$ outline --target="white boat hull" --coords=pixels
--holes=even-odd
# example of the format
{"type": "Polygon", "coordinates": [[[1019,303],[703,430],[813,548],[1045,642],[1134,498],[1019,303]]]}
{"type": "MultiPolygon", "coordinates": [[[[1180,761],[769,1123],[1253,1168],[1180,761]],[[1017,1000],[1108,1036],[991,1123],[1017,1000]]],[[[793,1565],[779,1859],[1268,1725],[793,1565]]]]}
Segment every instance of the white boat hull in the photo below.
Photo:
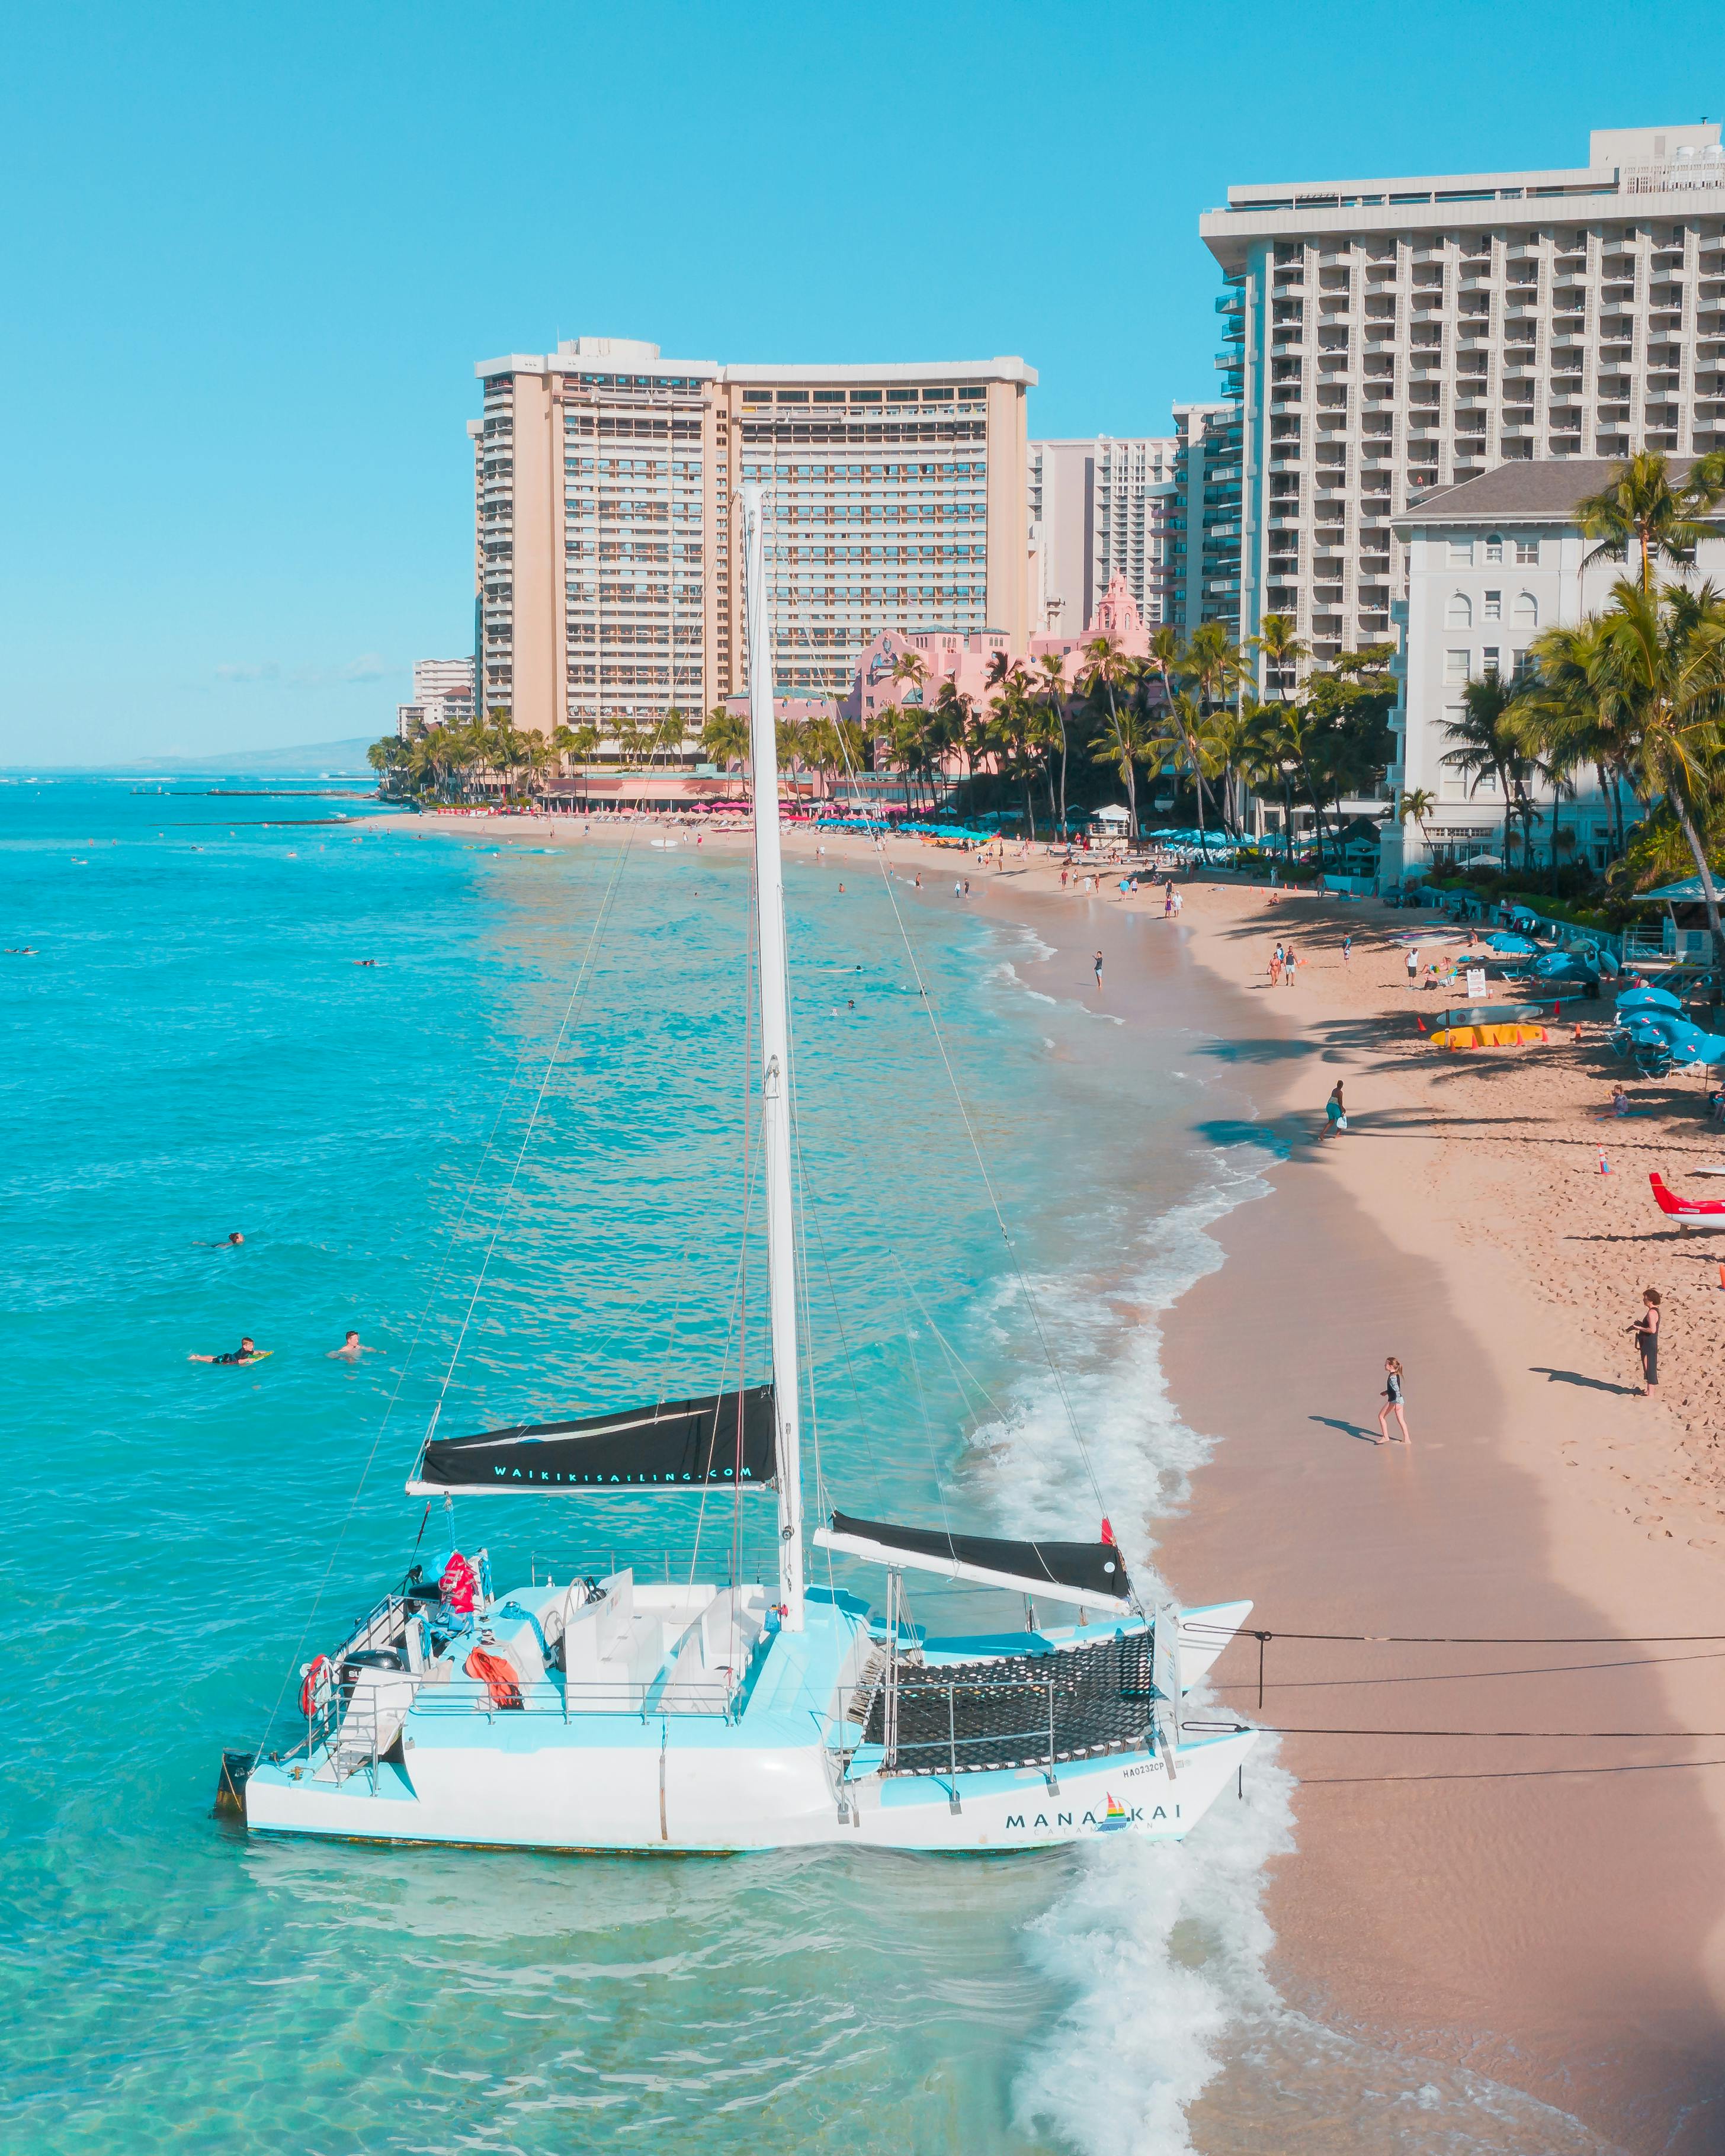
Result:
{"type": "Polygon", "coordinates": [[[1181,1748],[1172,1779],[1163,1761],[1142,1752],[1063,1763],[1052,1779],[1029,1768],[944,1775],[895,1775],[835,1785],[821,1749],[713,1754],[598,1746],[506,1757],[477,1752],[415,1784],[396,1765],[361,1769],[339,1784],[268,1767],[255,1770],[245,1785],[246,1821],[253,1831],[378,1841],[626,1854],[731,1854],[832,1843],[909,1851],[986,1851],[1055,1845],[1118,1831],[1176,1839],[1183,1835],[1235,1777],[1256,1733],[1248,1731],[1181,1748]]]}

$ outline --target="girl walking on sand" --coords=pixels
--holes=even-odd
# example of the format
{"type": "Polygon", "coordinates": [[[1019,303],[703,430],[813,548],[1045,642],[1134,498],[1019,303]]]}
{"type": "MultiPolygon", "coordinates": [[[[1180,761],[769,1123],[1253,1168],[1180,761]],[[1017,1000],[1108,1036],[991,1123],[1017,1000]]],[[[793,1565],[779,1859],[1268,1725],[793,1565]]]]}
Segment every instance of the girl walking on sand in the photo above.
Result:
{"type": "Polygon", "coordinates": [[[1640,1392],[1650,1399],[1657,1396],[1657,1367],[1661,1298],[1659,1291],[1650,1287],[1644,1291],[1642,1314],[1628,1330],[1634,1334],[1640,1353],[1644,1382],[1640,1392]]]}
{"type": "Polygon", "coordinates": [[[1384,1404],[1378,1417],[1381,1437],[1373,1442],[1380,1445],[1397,1441],[1411,1445],[1404,1409],[1403,1367],[1398,1358],[1392,1356],[1385,1359],[1384,1404]],[[1388,1428],[1389,1419],[1393,1412],[1402,1432],[1399,1440],[1392,1439],[1388,1428]]]}

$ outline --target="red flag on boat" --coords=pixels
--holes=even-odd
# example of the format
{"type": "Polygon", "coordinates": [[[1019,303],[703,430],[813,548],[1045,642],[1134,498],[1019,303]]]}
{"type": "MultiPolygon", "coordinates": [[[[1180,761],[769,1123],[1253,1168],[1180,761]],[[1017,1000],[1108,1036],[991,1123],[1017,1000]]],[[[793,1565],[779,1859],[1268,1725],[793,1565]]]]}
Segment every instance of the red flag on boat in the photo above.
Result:
{"type": "Polygon", "coordinates": [[[1116,1538],[1109,1519],[1105,1516],[1101,1522],[1101,1539],[1104,1543],[1110,1546],[1116,1546],[1116,1538]]]}

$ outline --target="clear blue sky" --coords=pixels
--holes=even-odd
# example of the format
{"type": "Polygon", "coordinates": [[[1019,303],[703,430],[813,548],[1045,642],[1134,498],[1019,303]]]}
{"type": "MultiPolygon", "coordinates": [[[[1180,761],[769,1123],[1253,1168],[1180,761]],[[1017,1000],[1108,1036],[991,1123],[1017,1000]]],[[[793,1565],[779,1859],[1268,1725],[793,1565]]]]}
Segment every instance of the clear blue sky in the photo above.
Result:
{"type": "Polygon", "coordinates": [[[1040,372],[1033,433],[1165,431],[1171,400],[1212,394],[1214,277],[1195,219],[1232,182],[1585,162],[1587,129],[1719,114],[1725,84],[1695,73],[1717,48],[1692,7],[1499,1],[1449,7],[1070,5],[608,6],[390,1],[270,7],[65,0],[9,16],[0,110],[8,454],[0,559],[0,764],[69,762],[372,736],[388,727],[413,658],[470,647],[471,362],[586,331],[649,337],[679,357],[835,360],[1023,354],[1040,372]]]}

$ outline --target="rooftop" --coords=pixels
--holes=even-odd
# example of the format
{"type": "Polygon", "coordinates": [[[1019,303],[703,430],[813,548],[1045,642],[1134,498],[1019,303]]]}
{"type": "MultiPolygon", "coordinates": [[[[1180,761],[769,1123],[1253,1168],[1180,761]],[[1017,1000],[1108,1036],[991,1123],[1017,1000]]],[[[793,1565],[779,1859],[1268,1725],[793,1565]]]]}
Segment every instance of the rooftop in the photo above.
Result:
{"type": "Polygon", "coordinates": [[[1225,269],[1240,267],[1244,242],[1255,236],[1332,232],[1428,232],[1444,226],[1540,223],[1555,218],[1590,218],[1707,209],[1725,213],[1725,155],[1719,122],[1593,131],[1586,167],[1260,182],[1230,187],[1225,207],[1203,213],[1200,232],[1225,269]]]}
{"type": "Polygon", "coordinates": [[[656,346],[633,340],[582,337],[562,341],[556,352],[544,355],[509,354],[475,362],[475,373],[482,377],[513,374],[598,373],[739,383],[800,383],[1009,382],[1028,388],[1037,385],[1038,375],[1019,356],[998,356],[987,359],[819,364],[768,362],[732,364],[661,357],[656,346]]]}
{"type": "MultiPolygon", "coordinates": [[[[1446,522],[1567,521],[1579,501],[1601,490],[1621,467],[1622,459],[1576,459],[1516,460],[1504,464],[1471,480],[1430,493],[1394,521],[1399,533],[1417,525],[1446,522]]],[[[1685,477],[1695,459],[1689,457],[1671,457],[1667,461],[1673,478],[1685,477]]]]}

